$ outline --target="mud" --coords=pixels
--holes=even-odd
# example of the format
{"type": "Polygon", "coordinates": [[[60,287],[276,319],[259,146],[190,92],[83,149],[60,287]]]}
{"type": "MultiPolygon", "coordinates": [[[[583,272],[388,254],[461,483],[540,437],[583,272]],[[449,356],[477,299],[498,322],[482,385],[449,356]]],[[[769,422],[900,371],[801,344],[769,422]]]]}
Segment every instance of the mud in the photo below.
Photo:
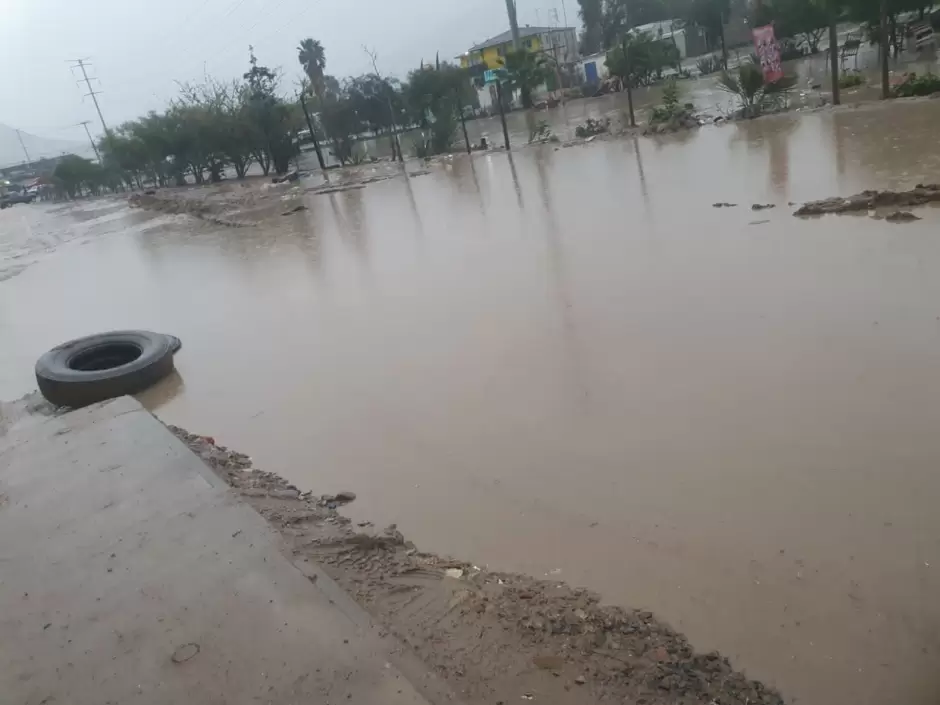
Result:
{"type": "Polygon", "coordinates": [[[355,500],[354,492],[318,496],[298,488],[277,475],[253,467],[250,457],[216,444],[214,440],[170,425],[169,429],[281,533],[295,559],[315,561],[379,621],[448,682],[469,703],[511,702],[523,698],[558,704],[609,701],[654,704],[782,705],[780,694],[734,669],[720,653],[697,653],[684,637],[648,612],[601,604],[598,594],[554,580],[540,580],[520,574],[495,572],[461,561],[421,552],[393,524],[381,531],[368,530],[369,521],[356,525],[336,510],[337,504],[355,500]]]}
{"type": "MultiPolygon", "coordinates": [[[[797,216],[813,216],[836,213],[849,213],[875,210],[879,208],[920,206],[932,202],[940,201],[940,184],[918,184],[913,189],[901,191],[883,190],[866,190],[846,198],[834,197],[805,203],[793,214],[797,216]]],[[[893,220],[911,220],[903,216],[893,216],[893,220]]]]}

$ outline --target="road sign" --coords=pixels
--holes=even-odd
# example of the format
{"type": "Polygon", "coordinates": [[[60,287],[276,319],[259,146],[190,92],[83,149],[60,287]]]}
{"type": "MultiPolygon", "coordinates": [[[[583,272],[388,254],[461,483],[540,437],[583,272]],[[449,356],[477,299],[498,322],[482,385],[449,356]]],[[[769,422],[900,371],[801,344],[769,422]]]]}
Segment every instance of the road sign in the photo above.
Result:
{"type": "Polygon", "coordinates": [[[486,70],[484,73],[484,80],[487,84],[505,81],[508,77],[508,71],[504,68],[498,68],[500,69],[486,70]]]}

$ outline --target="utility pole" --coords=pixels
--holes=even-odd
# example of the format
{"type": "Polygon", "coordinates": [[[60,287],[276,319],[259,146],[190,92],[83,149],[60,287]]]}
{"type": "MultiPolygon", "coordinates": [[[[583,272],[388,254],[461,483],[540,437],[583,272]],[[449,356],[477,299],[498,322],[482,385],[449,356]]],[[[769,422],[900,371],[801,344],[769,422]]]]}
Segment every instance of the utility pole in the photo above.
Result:
{"type": "Polygon", "coordinates": [[[74,64],[71,69],[80,68],[82,72],[83,78],[76,83],[84,82],[90,92],[85,96],[91,96],[95,106],[105,135],[108,136],[110,134],[106,124],[96,96],[100,93],[93,90],[90,81],[91,80],[87,75],[86,67],[89,65],[85,59],[70,60],[74,64]]]}
{"type": "Polygon", "coordinates": [[[15,129],[16,133],[22,149],[26,157],[27,166],[32,167],[31,159],[27,149],[23,140],[19,129],[15,129]]]}
{"type": "Polygon", "coordinates": [[[305,99],[306,85],[302,85],[298,93],[300,104],[304,113],[310,134],[315,150],[321,170],[325,170],[326,167],[319,142],[305,99]]]}
{"type": "Polygon", "coordinates": [[[503,103],[502,78],[500,75],[497,81],[497,97],[499,106],[500,116],[505,145],[507,152],[510,150],[510,141],[503,103]]]}
{"type": "Polygon", "coordinates": [[[515,0],[506,0],[506,6],[512,35],[513,45],[513,49],[518,52],[521,48],[521,43],[517,17],[515,0]]]}
{"type": "Polygon", "coordinates": [[[101,157],[96,144],[93,139],[91,135],[89,130],[88,125],[91,122],[87,120],[78,123],[83,126],[86,132],[86,134],[93,149],[97,159],[100,165],[102,162],[101,157]]]}
{"type": "Polygon", "coordinates": [[[888,99],[890,96],[889,73],[889,64],[888,60],[889,46],[887,0],[881,0],[880,7],[880,29],[881,71],[882,99],[888,99]]]}

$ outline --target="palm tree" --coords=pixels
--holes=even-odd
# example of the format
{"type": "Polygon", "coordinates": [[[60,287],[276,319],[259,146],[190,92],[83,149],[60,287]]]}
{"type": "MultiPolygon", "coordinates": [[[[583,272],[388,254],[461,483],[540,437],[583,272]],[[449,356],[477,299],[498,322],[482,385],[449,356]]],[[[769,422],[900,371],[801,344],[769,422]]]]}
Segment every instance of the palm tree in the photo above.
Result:
{"type": "Polygon", "coordinates": [[[724,70],[718,80],[718,87],[737,96],[741,105],[741,115],[746,118],[753,118],[758,116],[767,109],[778,106],[786,100],[786,92],[796,84],[796,78],[792,76],[785,76],[774,83],[765,83],[762,71],[759,66],[751,63],[742,63],[735,74],[724,70]]]}
{"type": "Polygon", "coordinates": [[[324,48],[320,42],[311,38],[306,38],[301,41],[298,47],[298,60],[310,81],[310,85],[318,98],[322,98],[324,87],[324,73],[326,62],[324,48]]]}

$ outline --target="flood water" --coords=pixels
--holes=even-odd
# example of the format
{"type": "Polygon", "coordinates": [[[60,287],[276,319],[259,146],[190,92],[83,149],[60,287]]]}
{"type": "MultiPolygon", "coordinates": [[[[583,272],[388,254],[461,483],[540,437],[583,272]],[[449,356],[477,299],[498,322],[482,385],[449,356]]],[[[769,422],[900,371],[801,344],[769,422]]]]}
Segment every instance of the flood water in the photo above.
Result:
{"type": "Polygon", "coordinates": [[[627,138],[556,150],[553,146],[455,159],[420,177],[391,179],[360,190],[307,198],[308,211],[261,228],[220,228],[187,218],[127,211],[118,200],[67,206],[16,207],[0,213],[0,398],[14,398],[35,388],[31,367],[39,353],[65,339],[100,330],[135,326],[173,333],[184,340],[175,376],[141,397],[161,417],[251,454],[257,464],[318,492],[356,491],[352,515],[398,526],[423,549],[591,587],[613,602],[653,610],[704,650],[719,648],[750,674],[780,687],[791,702],[932,705],[940,695],[940,578],[940,210],[917,209],[923,220],[898,226],[861,215],[798,220],[787,203],[940,179],[939,100],[877,108],[780,116],[660,139],[627,138]],[[774,209],[752,212],[751,203],[776,203],[774,209]],[[716,210],[718,200],[741,205],[716,210]]]}

